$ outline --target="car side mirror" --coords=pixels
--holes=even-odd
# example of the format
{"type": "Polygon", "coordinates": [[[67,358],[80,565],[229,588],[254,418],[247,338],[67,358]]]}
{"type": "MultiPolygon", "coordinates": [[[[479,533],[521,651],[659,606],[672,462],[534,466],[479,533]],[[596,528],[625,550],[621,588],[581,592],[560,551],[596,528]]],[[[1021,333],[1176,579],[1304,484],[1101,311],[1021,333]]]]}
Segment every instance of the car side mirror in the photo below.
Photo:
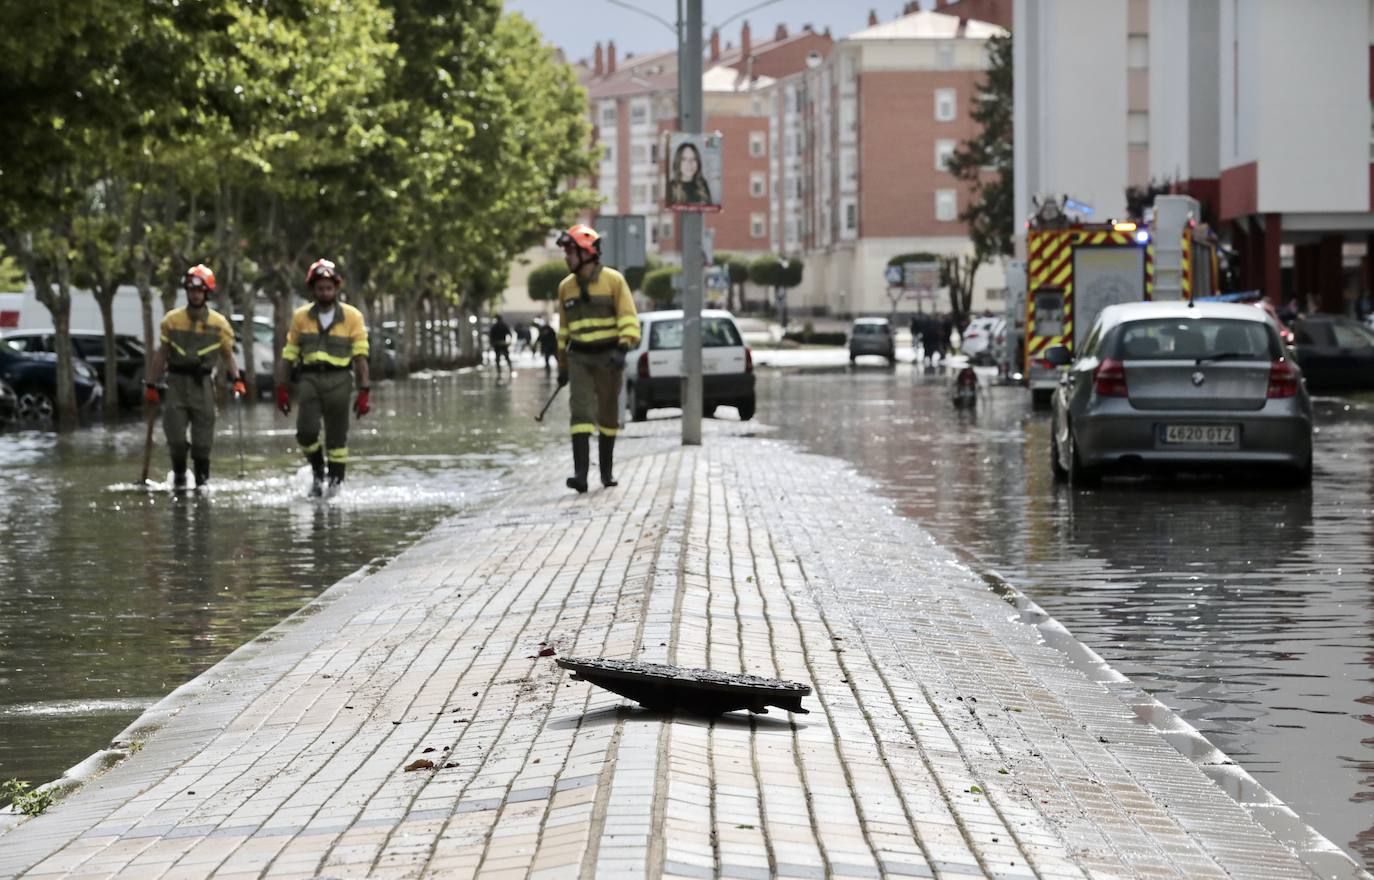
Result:
{"type": "Polygon", "coordinates": [[[1069,365],[1072,361],[1072,356],[1068,348],[1062,345],[1048,347],[1043,353],[1042,358],[1051,365],[1057,368],[1069,365]]]}

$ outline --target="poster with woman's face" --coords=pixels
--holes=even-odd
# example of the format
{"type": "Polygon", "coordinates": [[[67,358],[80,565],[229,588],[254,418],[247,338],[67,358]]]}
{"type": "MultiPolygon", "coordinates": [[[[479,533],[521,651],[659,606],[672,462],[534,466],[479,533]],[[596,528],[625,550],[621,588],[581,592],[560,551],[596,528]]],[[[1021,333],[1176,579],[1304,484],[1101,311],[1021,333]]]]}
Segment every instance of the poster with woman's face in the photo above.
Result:
{"type": "Polygon", "coordinates": [[[694,134],[671,132],[667,136],[667,148],[664,153],[666,159],[665,208],[680,212],[717,212],[721,210],[721,170],[722,162],[720,134],[694,134]]]}

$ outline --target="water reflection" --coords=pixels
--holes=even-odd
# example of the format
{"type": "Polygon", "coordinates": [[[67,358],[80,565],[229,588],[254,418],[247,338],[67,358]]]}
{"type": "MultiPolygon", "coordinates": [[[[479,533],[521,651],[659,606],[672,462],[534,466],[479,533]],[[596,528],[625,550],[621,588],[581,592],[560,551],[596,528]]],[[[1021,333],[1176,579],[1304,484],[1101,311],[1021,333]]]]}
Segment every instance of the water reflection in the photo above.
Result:
{"type": "Polygon", "coordinates": [[[530,419],[552,386],[532,371],[507,387],[478,372],[374,386],[374,415],[358,423],[349,441],[355,459],[344,494],[323,504],[304,497],[310,478],[296,451],[291,423],[265,403],[244,410],[244,476],[240,478],[233,418],[219,419],[211,492],[176,498],[170,494],[164,449],[154,452],[156,482],[151,491],[132,482],[142,461],[142,424],[60,438],[42,434],[0,434],[0,773],[0,779],[50,780],[100,747],[148,706],[344,576],[373,560],[392,556],[447,514],[472,503],[543,444],[563,439],[565,421],[538,430],[530,419]]]}
{"type": "Polygon", "coordinates": [[[914,518],[983,567],[1007,577],[1119,670],[1186,719],[1319,830],[1369,867],[1374,867],[1374,676],[1374,561],[1371,550],[1371,515],[1374,511],[1374,408],[1369,399],[1319,399],[1315,482],[1311,490],[1277,490],[1263,476],[1217,481],[1199,479],[1110,481],[1097,491],[1076,491],[1055,484],[1048,464],[1048,419],[1030,411],[1024,390],[992,387],[975,412],[956,412],[947,400],[947,375],[899,371],[819,371],[767,374],[761,380],[760,417],[813,451],[844,457],[878,482],[900,512],[914,518]]]}

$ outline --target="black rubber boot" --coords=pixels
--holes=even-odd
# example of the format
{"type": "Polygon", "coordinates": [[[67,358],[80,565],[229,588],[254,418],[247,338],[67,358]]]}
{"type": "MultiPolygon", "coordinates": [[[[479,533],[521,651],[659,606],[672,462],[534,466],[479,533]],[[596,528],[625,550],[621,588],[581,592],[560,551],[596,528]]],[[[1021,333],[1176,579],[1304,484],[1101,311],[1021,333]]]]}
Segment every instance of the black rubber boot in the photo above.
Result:
{"type": "Polygon", "coordinates": [[[173,473],[173,491],[177,493],[185,493],[187,486],[187,474],[186,476],[187,463],[185,457],[179,458],[173,457],[172,463],[173,473]]]}
{"type": "Polygon", "coordinates": [[[203,488],[209,482],[210,466],[210,461],[207,459],[194,459],[193,466],[195,483],[195,487],[199,489],[203,488]]]}
{"type": "Polygon", "coordinates": [[[615,444],[615,436],[608,436],[603,434],[598,436],[599,444],[599,467],[602,486],[608,488],[617,486],[618,482],[613,478],[613,452],[615,444]]]}
{"type": "Polygon", "coordinates": [[[328,482],[326,492],[331,497],[337,494],[340,490],[345,478],[346,464],[341,462],[329,462],[328,467],[328,482]]]}
{"type": "Polygon", "coordinates": [[[590,434],[574,434],[572,438],[572,443],[575,475],[567,479],[566,485],[580,493],[584,493],[588,491],[587,477],[589,468],[590,450],[590,434]]]}
{"type": "Polygon", "coordinates": [[[325,477],[325,467],[324,454],[322,450],[317,450],[307,455],[308,461],[312,469],[312,485],[309,493],[311,497],[320,497],[323,493],[325,477]]]}

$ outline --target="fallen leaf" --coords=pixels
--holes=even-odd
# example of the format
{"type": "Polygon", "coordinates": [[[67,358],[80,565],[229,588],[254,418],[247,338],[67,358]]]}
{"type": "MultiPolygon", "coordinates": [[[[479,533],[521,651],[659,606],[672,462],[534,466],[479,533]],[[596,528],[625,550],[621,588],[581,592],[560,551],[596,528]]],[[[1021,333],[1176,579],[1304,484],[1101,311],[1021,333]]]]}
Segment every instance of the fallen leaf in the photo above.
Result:
{"type": "Polygon", "coordinates": [[[556,654],[556,650],[551,647],[545,647],[539,651],[538,656],[543,657],[547,657],[552,656],[556,654]]]}
{"type": "Polygon", "coordinates": [[[418,759],[405,766],[404,770],[408,772],[425,769],[435,769],[436,765],[432,761],[425,759],[418,759]]]}
{"type": "Polygon", "coordinates": [[[430,753],[436,751],[435,747],[427,747],[422,750],[422,754],[430,753]]]}

